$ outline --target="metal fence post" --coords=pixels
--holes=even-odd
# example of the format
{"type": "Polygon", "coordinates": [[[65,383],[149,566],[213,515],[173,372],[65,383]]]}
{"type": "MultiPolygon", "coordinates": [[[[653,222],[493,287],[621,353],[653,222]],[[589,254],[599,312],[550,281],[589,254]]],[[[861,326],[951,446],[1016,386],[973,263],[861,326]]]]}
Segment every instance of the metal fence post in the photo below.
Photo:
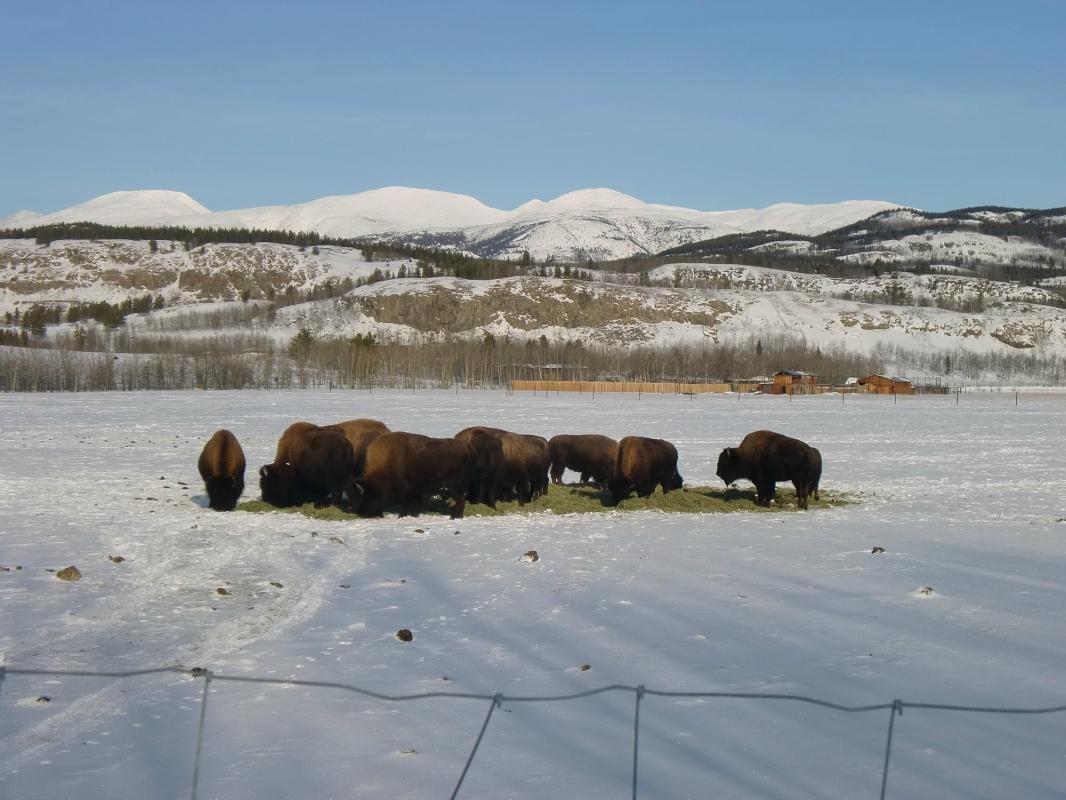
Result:
{"type": "Polygon", "coordinates": [[[503,696],[498,692],[493,698],[489,709],[474,745],[451,796],[451,800],[455,800],[480,745],[492,716],[495,709],[502,704],[503,696]]]}
{"type": "Polygon", "coordinates": [[[638,685],[636,692],[634,727],[633,754],[632,779],[632,799],[636,800],[637,796],[638,762],[639,744],[639,731],[641,703],[645,694],[645,685],[638,685]]]}
{"type": "Polygon", "coordinates": [[[191,671],[192,677],[204,677],[204,686],[197,734],[190,800],[197,800],[200,766],[209,688],[211,682],[212,674],[209,669],[201,668],[195,668],[191,671]]]}
{"type": "Polygon", "coordinates": [[[903,702],[899,699],[895,699],[890,710],[890,720],[887,737],[880,795],[880,800],[884,800],[886,795],[887,781],[893,735],[894,723],[894,719],[897,714],[902,715],[903,709],[903,702]]]}

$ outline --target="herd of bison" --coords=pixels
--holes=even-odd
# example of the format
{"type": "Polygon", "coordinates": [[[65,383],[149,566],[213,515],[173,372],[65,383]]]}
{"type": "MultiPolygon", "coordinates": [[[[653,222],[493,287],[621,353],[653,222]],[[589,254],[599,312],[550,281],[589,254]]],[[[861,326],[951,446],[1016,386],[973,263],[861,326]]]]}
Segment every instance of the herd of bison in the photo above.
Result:
{"type": "MultiPolygon", "coordinates": [[[[259,480],[263,502],[279,507],[330,504],[364,517],[381,516],[386,509],[396,509],[400,515],[416,513],[433,496],[454,502],[450,516],[462,518],[467,501],[495,507],[497,500],[516,500],[521,505],[547,492],[549,480],[560,485],[566,468],[581,474],[581,483],[592,482],[607,489],[606,503],[616,505],[634,492],[641,497],[650,496],[658,484],[664,493],[682,488],[683,480],[677,469],[678,451],[671,442],[632,435],[618,441],[598,434],[560,435],[550,438],[481,426],[465,428],[450,438],[435,438],[413,433],[394,431],[378,420],[358,419],[329,425],[295,422],[280,437],[273,463],[260,467],[259,480]]],[[[728,485],[745,478],[755,485],[759,505],[769,506],[778,481],[792,481],[800,508],[807,509],[810,494],[817,498],[822,465],[820,452],[803,441],[762,429],[746,435],[740,445],[722,450],[715,473],[728,485]]],[[[213,510],[233,510],[244,489],[245,456],[237,439],[229,430],[219,430],[209,439],[197,463],[213,510]]]]}

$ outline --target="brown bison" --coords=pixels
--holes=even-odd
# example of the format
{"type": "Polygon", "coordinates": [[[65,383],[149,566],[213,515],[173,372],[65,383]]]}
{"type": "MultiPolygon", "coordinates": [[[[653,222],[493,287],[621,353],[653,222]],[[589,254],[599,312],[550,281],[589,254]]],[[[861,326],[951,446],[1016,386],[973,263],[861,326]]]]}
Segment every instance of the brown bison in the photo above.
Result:
{"type": "Polygon", "coordinates": [[[808,496],[812,491],[816,493],[821,471],[821,453],[802,441],[771,431],[761,430],[747,434],[737,448],[724,448],[719,457],[716,473],[727,486],[742,478],[750,480],[756,488],[758,505],[768,506],[773,499],[778,481],[792,481],[795,487],[799,509],[808,508],[808,496]]]}
{"type": "Polygon", "coordinates": [[[288,453],[294,442],[307,433],[314,430],[330,430],[339,432],[347,438],[352,446],[357,465],[361,467],[367,447],[372,440],[378,436],[389,432],[389,428],[382,422],[371,419],[356,419],[322,426],[305,421],[295,422],[284,431],[278,443],[274,463],[284,463],[288,458],[288,453]]]}
{"type": "Polygon", "coordinates": [[[348,482],[343,495],[343,503],[360,516],[381,516],[387,507],[398,506],[400,515],[416,513],[424,500],[434,495],[455,501],[451,518],[463,517],[467,496],[476,479],[477,455],[470,443],[450,438],[434,438],[403,432],[391,432],[374,439],[369,445],[362,474],[348,482]]]}
{"type": "Polygon", "coordinates": [[[548,442],[550,465],[550,476],[553,483],[562,484],[562,476],[566,468],[580,473],[580,480],[582,484],[588,483],[590,479],[602,486],[613,476],[618,449],[618,442],[610,437],[596,434],[572,435],[563,435],[553,436],[548,442]]]}
{"type": "Polygon", "coordinates": [[[338,431],[347,437],[352,446],[357,468],[357,472],[361,472],[365,459],[366,451],[370,443],[379,436],[390,432],[389,428],[383,423],[377,420],[361,418],[324,426],[323,429],[338,431]]]}
{"type": "Polygon", "coordinates": [[[287,445],[283,452],[286,460],[263,466],[260,471],[260,486],[263,500],[271,505],[286,507],[312,502],[317,506],[336,502],[348,481],[355,476],[356,464],[352,447],[348,439],[339,431],[316,428],[305,431],[287,445]]]}
{"type": "Polygon", "coordinates": [[[209,498],[209,507],[217,511],[226,511],[233,510],[244,488],[244,477],[246,462],[243,451],[235,435],[224,428],[215,432],[203,449],[198,460],[198,469],[209,498]]]}
{"type": "Polygon", "coordinates": [[[295,442],[311,431],[321,429],[318,425],[304,421],[298,421],[288,426],[283,433],[277,444],[274,462],[276,464],[282,464],[289,460],[290,451],[295,442]]]}
{"type": "Polygon", "coordinates": [[[500,438],[484,431],[475,431],[464,439],[471,445],[475,456],[475,474],[467,495],[468,502],[484,504],[496,508],[496,499],[501,493],[501,479],[504,469],[504,450],[500,438]]]}
{"type": "Polygon", "coordinates": [[[811,449],[810,474],[809,489],[808,494],[816,500],[820,500],[819,490],[819,486],[822,469],[822,460],[820,451],[812,445],[811,449]]]}
{"type": "Polygon", "coordinates": [[[464,429],[456,434],[455,438],[469,442],[474,436],[487,435],[499,438],[503,451],[503,461],[497,484],[497,497],[515,497],[521,506],[547,491],[549,462],[547,442],[542,436],[524,435],[486,426],[476,426],[464,429]]]}
{"type": "Polygon", "coordinates": [[[549,486],[550,451],[547,440],[542,436],[530,434],[526,434],[521,437],[527,442],[531,450],[535,449],[539,455],[539,459],[531,462],[531,471],[529,476],[532,493],[532,497],[538,497],[546,494],[549,486]]]}
{"type": "Polygon", "coordinates": [[[677,469],[678,454],[675,446],[667,440],[630,436],[619,441],[613,476],[608,480],[609,505],[616,505],[635,490],[639,497],[649,497],[657,485],[661,485],[664,494],[683,487],[683,479],[677,469]]]}

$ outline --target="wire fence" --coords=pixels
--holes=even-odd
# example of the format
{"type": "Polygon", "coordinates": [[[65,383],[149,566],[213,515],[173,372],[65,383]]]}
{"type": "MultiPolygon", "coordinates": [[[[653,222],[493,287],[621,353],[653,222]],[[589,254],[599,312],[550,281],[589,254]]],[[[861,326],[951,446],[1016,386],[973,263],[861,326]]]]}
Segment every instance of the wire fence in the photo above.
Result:
{"type": "Polygon", "coordinates": [[[844,713],[889,712],[879,798],[885,800],[886,795],[896,717],[902,715],[905,708],[978,714],[1041,715],[1066,712],[1066,705],[1031,708],[973,706],[907,701],[895,699],[890,702],[858,706],[849,706],[805,695],[770,693],[704,692],[654,690],[643,685],[633,686],[615,684],[571,694],[532,696],[451,692],[431,692],[401,695],[388,695],[341,682],[223,675],[201,667],[191,668],[172,666],[129,671],[109,672],[78,670],[64,671],[0,667],[0,693],[7,675],[54,677],[85,677],[121,680],[150,675],[170,673],[204,680],[189,792],[190,800],[197,800],[209,693],[212,682],[224,682],[341,690],[376,700],[393,703],[439,699],[479,700],[490,703],[486,715],[450,797],[455,800],[472,765],[488,729],[495,710],[505,703],[543,703],[566,702],[614,692],[632,693],[635,698],[633,722],[633,746],[631,784],[631,795],[634,800],[638,798],[638,778],[641,706],[646,697],[701,699],[731,699],[804,703],[844,713]]]}

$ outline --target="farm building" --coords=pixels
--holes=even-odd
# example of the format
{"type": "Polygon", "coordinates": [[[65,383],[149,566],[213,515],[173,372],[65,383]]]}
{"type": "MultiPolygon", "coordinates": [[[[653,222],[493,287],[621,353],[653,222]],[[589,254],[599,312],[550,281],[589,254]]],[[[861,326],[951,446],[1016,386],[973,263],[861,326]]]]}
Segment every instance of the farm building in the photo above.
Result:
{"type": "Polygon", "coordinates": [[[913,383],[909,380],[898,377],[879,375],[872,375],[864,378],[860,378],[857,382],[866,393],[887,394],[913,394],[914,390],[913,383]]]}
{"type": "Polygon", "coordinates": [[[772,382],[760,384],[760,390],[765,394],[813,394],[819,391],[816,375],[794,370],[782,370],[773,374],[772,382]]]}

